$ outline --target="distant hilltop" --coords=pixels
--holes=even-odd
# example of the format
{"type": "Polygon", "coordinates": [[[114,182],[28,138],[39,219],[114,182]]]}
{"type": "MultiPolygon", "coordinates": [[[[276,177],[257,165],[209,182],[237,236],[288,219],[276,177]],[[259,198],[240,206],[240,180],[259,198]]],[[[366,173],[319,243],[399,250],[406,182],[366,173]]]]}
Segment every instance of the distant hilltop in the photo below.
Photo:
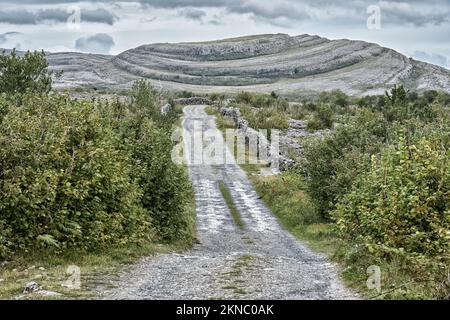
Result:
{"type": "Polygon", "coordinates": [[[393,50],[372,43],[344,39],[334,40],[309,35],[291,36],[284,34],[269,34],[242,37],[215,41],[171,44],[163,43],[145,45],[124,52],[116,56],[74,53],[52,53],[47,55],[52,70],[64,70],[63,76],[56,83],[56,88],[71,88],[79,86],[94,86],[100,88],[127,88],[135,79],[144,78],[155,84],[169,90],[184,90],[199,93],[209,93],[213,92],[234,93],[242,91],[263,92],[274,91],[285,96],[313,95],[319,92],[339,89],[348,94],[358,96],[372,94],[380,94],[399,82],[409,89],[421,91],[430,89],[450,92],[450,71],[444,68],[409,58],[393,50]]]}

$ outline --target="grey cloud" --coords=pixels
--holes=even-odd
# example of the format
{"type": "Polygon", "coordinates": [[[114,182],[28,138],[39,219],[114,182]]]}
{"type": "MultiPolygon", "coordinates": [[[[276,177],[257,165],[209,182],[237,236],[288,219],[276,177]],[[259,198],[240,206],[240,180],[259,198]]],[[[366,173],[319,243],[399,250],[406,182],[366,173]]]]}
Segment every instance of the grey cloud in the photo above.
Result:
{"type": "Polygon", "coordinates": [[[441,25],[442,23],[449,22],[449,7],[439,10],[430,6],[431,11],[426,8],[419,7],[413,3],[397,1],[380,1],[379,4],[382,16],[382,21],[386,23],[399,25],[400,24],[411,24],[419,27],[427,25],[441,25]]]}
{"type": "Polygon", "coordinates": [[[91,10],[82,10],[81,13],[81,17],[82,21],[91,22],[98,22],[106,24],[113,25],[114,23],[118,18],[113,14],[105,9],[101,8],[97,8],[99,9],[91,10]]]}
{"type": "Polygon", "coordinates": [[[309,19],[310,15],[304,10],[300,9],[293,4],[285,2],[278,4],[274,2],[270,5],[266,3],[259,1],[243,1],[240,3],[236,3],[229,6],[227,8],[230,12],[237,13],[245,14],[249,13],[262,18],[269,19],[286,18],[294,20],[301,19],[309,19]]]}
{"type": "Polygon", "coordinates": [[[115,45],[114,41],[112,37],[108,35],[103,33],[99,33],[94,35],[77,39],[75,43],[75,48],[81,51],[91,53],[99,53],[108,54],[113,46],[115,45]]]}
{"type": "Polygon", "coordinates": [[[58,9],[46,9],[44,10],[40,10],[34,14],[35,16],[35,20],[33,24],[36,24],[48,21],[51,22],[66,22],[69,16],[69,14],[65,11],[58,9]]]}
{"type": "Polygon", "coordinates": [[[4,44],[5,42],[15,35],[21,34],[18,32],[8,32],[6,33],[0,34],[0,45],[4,44]]]}
{"type": "Polygon", "coordinates": [[[30,12],[22,10],[13,10],[9,11],[0,11],[0,23],[5,23],[21,25],[26,24],[36,24],[36,15],[30,12]]]}
{"type": "Polygon", "coordinates": [[[209,21],[208,20],[208,24],[210,24],[215,26],[219,26],[224,25],[224,23],[216,19],[214,19],[209,21]]]}
{"type": "Polygon", "coordinates": [[[207,16],[206,15],[206,12],[202,10],[190,8],[186,8],[186,9],[181,10],[180,9],[179,14],[189,19],[198,21],[202,21],[203,17],[207,16]]]}
{"type": "Polygon", "coordinates": [[[259,16],[253,16],[251,19],[257,23],[268,24],[276,27],[280,27],[288,29],[293,27],[293,23],[291,19],[283,17],[281,18],[272,19],[259,16]]]}
{"type": "MultiPolygon", "coordinates": [[[[418,27],[430,25],[439,25],[450,22],[450,0],[431,0],[427,1],[419,0],[354,0],[342,1],[320,0],[272,0],[268,1],[254,0],[121,0],[125,2],[138,2],[147,7],[167,9],[187,9],[192,11],[207,8],[220,8],[229,13],[244,14],[252,14],[254,21],[263,21],[270,23],[294,24],[299,21],[315,20],[333,24],[345,24],[364,23],[367,18],[366,8],[370,5],[380,5],[382,12],[382,23],[386,25],[412,25],[418,27]],[[348,16],[348,21],[344,18],[348,16]]],[[[37,4],[63,4],[80,2],[76,0],[25,0],[20,3],[37,4]]],[[[96,0],[90,0],[94,3],[108,3],[113,5],[116,1],[96,0]]],[[[24,21],[33,20],[29,16],[25,15],[20,18],[24,21]]],[[[188,18],[200,20],[201,16],[187,15],[188,18]]],[[[12,0],[0,0],[0,3],[16,3],[12,0]]],[[[113,18],[110,17],[107,23],[112,24],[113,18]]]]}
{"type": "Polygon", "coordinates": [[[422,51],[415,51],[412,56],[417,59],[420,60],[434,64],[445,67],[450,67],[450,60],[446,56],[434,53],[429,53],[422,51]]]}
{"type": "MultiPolygon", "coordinates": [[[[0,23],[5,23],[19,25],[34,25],[47,22],[62,23],[66,22],[71,14],[61,9],[42,9],[34,12],[23,10],[0,11],[0,23]]],[[[81,10],[81,22],[92,22],[113,25],[118,18],[110,12],[102,8],[91,10],[81,10]]]]}
{"type": "Polygon", "coordinates": [[[244,0],[141,0],[141,3],[158,8],[170,9],[177,8],[198,8],[225,8],[229,13],[246,14],[252,14],[257,17],[261,17],[267,19],[274,19],[283,17],[291,19],[296,19],[310,17],[307,13],[299,9],[295,6],[296,2],[292,0],[288,1],[273,1],[269,3],[267,2],[252,0],[254,1],[244,0]]]}
{"type": "Polygon", "coordinates": [[[7,41],[7,36],[4,34],[0,34],[0,45],[1,45],[7,41]]]}
{"type": "Polygon", "coordinates": [[[194,8],[207,7],[225,7],[234,2],[239,2],[242,0],[140,0],[141,3],[155,7],[168,9],[177,8],[196,7],[194,8]]]}
{"type": "MultiPolygon", "coordinates": [[[[298,18],[299,14],[304,15],[301,11],[294,6],[299,2],[295,0],[271,1],[269,7],[263,5],[263,1],[249,0],[127,0],[123,2],[137,2],[142,4],[142,5],[165,9],[177,9],[188,8],[192,9],[205,8],[223,8],[233,13],[250,13],[268,18],[287,17],[294,18],[298,18]]],[[[26,0],[22,3],[33,4],[61,4],[79,2],[79,0],[70,0],[66,1],[58,0],[26,0]]],[[[95,0],[89,2],[106,3],[115,4],[115,1],[95,0]]],[[[12,3],[12,0],[0,0],[0,3],[12,3]]],[[[305,2],[316,3],[312,0],[308,0],[305,2]]]]}
{"type": "Polygon", "coordinates": [[[435,14],[429,14],[425,15],[420,13],[400,14],[393,12],[387,12],[384,16],[382,21],[386,23],[391,24],[400,25],[411,24],[415,26],[420,27],[428,25],[436,25],[438,26],[444,23],[449,22],[449,13],[435,14]]]}
{"type": "Polygon", "coordinates": [[[389,25],[413,25],[419,27],[429,25],[439,25],[449,22],[450,10],[450,0],[432,0],[426,3],[418,0],[409,1],[395,0],[388,1],[358,0],[352,0],[339,2],[327,0],[309,0],[299,1],[293,0],[267,1],[245,0],[141,0],[141,3],[158,8],[172,9],[177,8],[224,8],[228,13],[247,14],[253,15],[255,21],[257,21],[286,26],[297,21],[305,21],[313,19],[330,22],[334,24],[352,24],[357,20],[363,24],[367,18],[366,8],[370,5],[380,5],[382,12],[382,23],[389,25]],[[346,21],[345,16],[351,18],[346,21]],[[327,14],[324,13],[327,8],[327,14]]]}
{"type": "Polygon", "coordinates": [[[155,16],[153,17],[149,17],[151,18],[144,17],[140,19],[140,23],[150,23],[155,21],[159,18],[155,16]]]}

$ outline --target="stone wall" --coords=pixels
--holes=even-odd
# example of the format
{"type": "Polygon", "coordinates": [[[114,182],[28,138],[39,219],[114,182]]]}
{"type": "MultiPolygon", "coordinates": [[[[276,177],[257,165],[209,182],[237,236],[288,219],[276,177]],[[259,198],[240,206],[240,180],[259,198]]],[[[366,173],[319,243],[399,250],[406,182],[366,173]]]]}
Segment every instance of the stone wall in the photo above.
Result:
{"type": "Polygon", "coordinates": [[[233,120],[238,130],[238,133],[244,136],[247,144],[250,141],[257,141],[259,151],[265,150],[266,155],[261,158],[267,159],[271,168],[272,168],[274,172],[281,171],[286,171],[292,169],[295,165],[294,161],[284,156],[280,152],[279,147],[275,147],[270,143],[265,135],[261,132],[255,130],[249,127],[248,122],[244,119],[242,117],[239,109],[235,108],[229,108],[223,107],[219,109],[220,114],[233,120]]]}
{"type": "Polygon", "coordinates": [[[173,100],[175,104],[182,105],[182,106],[193,105],[213,105],[216,103],[207,98],[201,97],[192,97],[190,98],[181,98],[173,100]]]}
{"type": "Polygon", "coordinates": [[[174,107],[170,104],[169,103],[165,104],[165,105],[161,107],[161,114],[165,115],[170,112],[173,108],[174,107]]]}

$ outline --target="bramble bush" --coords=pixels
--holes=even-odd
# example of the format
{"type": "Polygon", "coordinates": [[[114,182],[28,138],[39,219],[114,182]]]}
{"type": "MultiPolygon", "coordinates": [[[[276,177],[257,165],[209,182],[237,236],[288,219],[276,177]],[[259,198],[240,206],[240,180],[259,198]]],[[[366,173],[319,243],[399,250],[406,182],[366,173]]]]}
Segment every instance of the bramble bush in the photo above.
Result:
{"type": "Polygon", "coordinates": [[[165,115],[160,114],[156,93],[145,81],[135,83],[128,102],[112,101],[78,101],[62,94],[48,94],[51,86],[42,56],[38,54],[28,54],[23,58],[18,58],[13,55],[3,58],[11,69],[1,69],[1,79],[11,77],[12,66],[30,77],[38,69],[33,81],[18,81],[13,89],[3,85],[0,97],[0,259],[13,254],[43,248],[60,252],[69,249],[92,251],[113,246],[123,246],[129,244],[142,244],[149,241],[182,241],[189,244],[193,234],[193,217],[187,207],[192,197],[191,188],[185,170],[172,162],[171,155],[173,144],[170,138],[172,128],[178,116],[175,110],[165,115]]]}
{"type": "Polygon", "coordinates": [[[170,150],[172,150],[173,144],[171,137],[170,132],[158,129],[151,121],[147,121],[142,124],[142,130],[137,140],[133,143],[131,152],[134,160],[136,177],[143,194],[141,202],[143,207],[148,210],[153,226],[161,240],[168,242],[179,240],[187,240],[191,236],[190,231],[190,217],[186,215],[185,209],[191,195],[190,191],[190,185],[184,168],[172,163],[170,150]]]}
{"type": "Polygon", "coordinates": [[[380,160],[374,155],[371,160],[371,165],[367,173],[359,176],[354,183],[350,192],[341,199],[332,214],[336,220],[341,236],[352,241],[364,243],[376,253],[383,254],[400,251],[414,255],[436,256],[449,257],[450,251],[450,173],[450,129],[443,132],[435,132],[412,143],[407,141],[406,137],[401,137],[397,145],[389,147],[383,150],[380,160]]]}
{"type": "Polygon", "coordinates": [[[3,254],[7,251],[30,250],[34,247],[47,246],[61,250],[71,247],[89,250],[115,244],[123,244],[151,237],[150,222],[144,208],[140,207],[141,190],[130,174],[132,169],[130,157],[118,148],[118,136],[111,127],[107,125],[91,103],[74,101],[65,96],[25,94],[22,98],[22,106],[9,108],[3,119],[0,129],[0,218],[2,227],[0,244],[3,254]]]}
{"type": "Polygon", "coordinates": [[[407,298],[448,297],[450,293],[448,278],[448,267],[450,263],[450,110],[445,105],[445,95],[432,92],[426,95],[416,96],[409,94],[402,86],[397,86],[382,99],[360,99],[361,107],[341,118],[331,134],[318,139],[313,139],[304,146],[302,169],[306,177],[308,192],[323,219],[333,222],[339,238],[343,240],[344,251],[336,253],[346,264],[349,274],[355,272],[364,274],[368,265],[374,264],[383,266],[384,273],[383,280],[393,291],[387,290],[386,296],[407,298]]]}
{"type": "Polygon", "coordinates": [[[116,125],[122,134],[123,139],[126,143],[124,147],[127,154],[132,156],[134,177],[137,181],[143,193],[141,202],[143,207],[147,209],[159,237],[165,241],[186,240],[191,236],[190,229],[191,217],[185,215],[186,206],[191,196],[190,186],[185,169],[172,162],[171,153],[174,144],[171,139],[172,127],[177,118],[176,112],[172,111],[163,116],[158,110],[155,104],[155,93],[148,83],[139,80],[134,87],[130,104],[123,105],[119,102],[114,102],[114,109],[119,111],[116,117],[116,125]]]}
{"type": "Polygon", "coordinates": [[[345,125],[338,126],[331,135],[327,135],[320,139],[313,139],[305,143],[303,152],[302,167],[307,179],[308,191],[314,201],[321,216],[325,219],[329,219],[329,212],[333,207],[337,199],[346,193],[353,180],[368,167],[370,155],[378,152],[382,144],[386,141],[387,131],[387,124],[381,115],[369,110],[358,110],[355,117],[349,117],[345,125]]]}
{"type": "Polygon", "coordinates": [[[390,144],[397,141],[402,131],[406,131],[408,135],[412,137],[421,133],[427,127],[433,128],[438,120],[448,119],[448,109],[436,102],[431,103],[422,109],[414,107],[413,103],[407,101],[407,93],[401,86],[397,86],[386,96],[387,104],[384,109],[378,110],[376,106],[363,107],[342,116],[332,133],[319,139],[313,139],[305,144],[302,161],[304,173],[306,174],[310,194],[317,206],[319,211],[325,218],[329,218],[329,211],[333,209],[338,199],[347,193],[356,177],[367,170],[370,163],[370,157],[380,153],[381,149],[390,144]]]}
{"type": "Polygon", "coordinates": [[[352,261],[372,261],[370,263],[389,265],[384,267],[386,281],[397,287],[394,297],[417,298],[426,298],[430,297],[448,299],[450,292],[450,284],[448,278],[450,258],[450,132],[448,128],[443,131],[436,131],[415,141],[409,141],[406,137],[400,137],[398,143],[383,150],[380,158],[373,156],[370,168],[366,174],[361,174],[353,184],[351,190],[338,201],[336,208],[331,214],[336,222],[336,228],[340,238],[346,241],[348,250],[344,260],[352,261]]]}

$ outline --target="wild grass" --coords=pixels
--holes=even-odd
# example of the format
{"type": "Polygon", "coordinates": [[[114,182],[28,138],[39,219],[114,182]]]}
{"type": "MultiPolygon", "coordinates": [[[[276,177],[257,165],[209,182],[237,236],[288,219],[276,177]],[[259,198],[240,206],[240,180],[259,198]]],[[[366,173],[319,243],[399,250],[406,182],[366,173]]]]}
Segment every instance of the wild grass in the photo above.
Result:
{"type": "Polygon", "coordinates": [[[244,226],[244,222],[243,222],[239,212],[235,205],[231,195],[230,191],[223,181],[219,181],[219,188],[222,195],[228,207],[232,217],[235,224],[238,228],[243,228],[244,226]]]}
{"type": "Polygon", "coordinates": [[[241,112],[243,118],[248,121],[250,127],[256,130],[263,129],[270,130],[274,129],[281,130],[285,130],[289,128],[288,117],[287,119],[286,113],[279,109],[273,107],[263,108],[253,108],[243,105],[245,106],[238,106],[241,112]]]}
{"type": "Polygon", "coordinates": [[[227,117],[221,115],[216,107],[210,106],[209,106],[205,108],[205,112],[209,115],[217,117],[216,118],[216,124],[218,128],[218,129],[223,131],[227,129],[232,129],[236,128],[236,126],[234,122],[231,118],[227,117]]]}

